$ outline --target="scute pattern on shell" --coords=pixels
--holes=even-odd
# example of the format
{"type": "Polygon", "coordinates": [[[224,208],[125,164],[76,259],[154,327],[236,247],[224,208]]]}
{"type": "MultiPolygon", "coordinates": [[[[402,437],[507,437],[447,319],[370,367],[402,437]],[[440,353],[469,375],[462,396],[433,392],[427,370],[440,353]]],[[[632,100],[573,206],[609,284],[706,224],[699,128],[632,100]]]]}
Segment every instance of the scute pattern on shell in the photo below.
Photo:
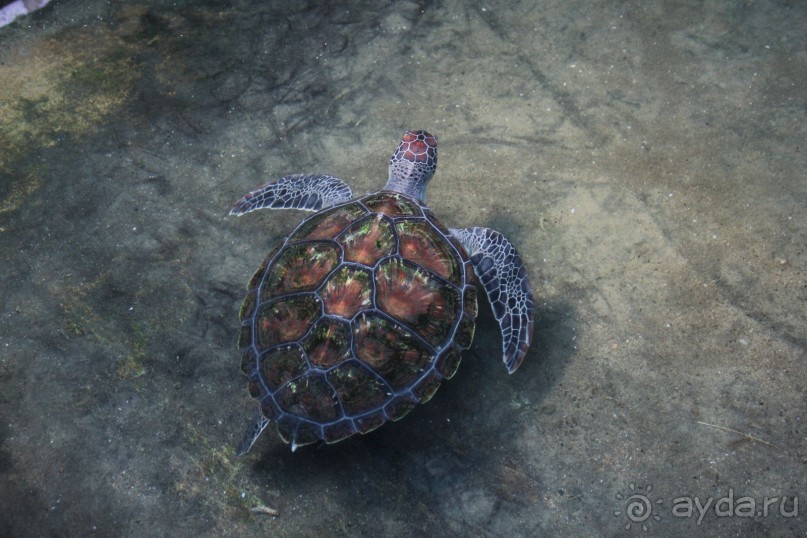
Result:
{"type": "Polygon", "coordinates": [[[452,377],[460,364],[461,350],[471,346],[477,309],[473,270],[462,247],[448,237],[447,231],[420,202],[398,193],[383,191],[327,209],[303,221],[278,249],[270,254],[253,277],[241,313],[242,326],[239,341],[242,357],[242,369],[249,378],[249,393],[260,402],[263,415],[276,423],[281,438],[298,446],[322,440],[332,444],[356,433],[366,433],[391,420],[399,420],[417,404],[429,400],[443,379],[452,377]]]}

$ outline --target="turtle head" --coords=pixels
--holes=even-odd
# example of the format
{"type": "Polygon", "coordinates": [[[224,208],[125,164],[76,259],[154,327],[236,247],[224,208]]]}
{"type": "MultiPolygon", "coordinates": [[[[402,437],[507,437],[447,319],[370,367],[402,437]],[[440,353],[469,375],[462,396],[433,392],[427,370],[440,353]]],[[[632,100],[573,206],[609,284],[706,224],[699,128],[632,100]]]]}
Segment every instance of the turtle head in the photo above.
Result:
{"type": "Polygon", "coordinates": [[[415,131],[407,130],[390,160],[388,181],[384,189],[399,192],[421,201],[425,198],[426,188],[436,169],[437,163],[437,137],[423,130],[415,131]]]}

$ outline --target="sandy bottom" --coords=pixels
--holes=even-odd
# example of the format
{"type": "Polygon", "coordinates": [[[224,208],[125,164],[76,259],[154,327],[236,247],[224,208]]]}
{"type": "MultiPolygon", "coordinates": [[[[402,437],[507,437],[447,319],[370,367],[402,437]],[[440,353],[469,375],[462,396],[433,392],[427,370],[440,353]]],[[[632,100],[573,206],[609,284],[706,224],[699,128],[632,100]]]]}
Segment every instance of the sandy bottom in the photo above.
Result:
{"type": "Polygon", "coordinates": [[[344,2],[326,9],[324,2],[202,1],[108,2],[52,2],[0,32],[0,536],[248,536],[533,536],[537,535],[784,536],[807,530],[807,217],[807,6],[799,2],[390,2],[344,2]],[[489,226],[509,236],[527,262],[537,297],[536,341],[521,369],[510,377],[501,363],[499,334],[489,309],[483,308],[474,342],[456,376],[402,421],[333,446],[306,447],[293,453],[269,430],[245,458],[233,454],[257,407],[247,393],[235,345],[244,285],[267,252],[304,216],[296,211],[264,211],[237,218],[226,216],[232,203],[257,184],[290,172],[323,172],[341,176],[361,195],[384,185],[388,157],[405,128],[425,128],[440,136],[440,162],[427,201],[447,226],[489,226]]]}

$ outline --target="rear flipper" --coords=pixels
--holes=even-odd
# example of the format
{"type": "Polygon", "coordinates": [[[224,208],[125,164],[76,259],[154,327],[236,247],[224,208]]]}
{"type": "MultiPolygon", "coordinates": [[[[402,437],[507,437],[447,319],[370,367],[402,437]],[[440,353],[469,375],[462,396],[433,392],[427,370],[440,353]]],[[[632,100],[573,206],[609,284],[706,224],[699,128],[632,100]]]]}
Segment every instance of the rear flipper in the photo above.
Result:
{"type": "Polygon", "coordinates": [[[237,450],[236,457],[242,456],[248,452],[257,440],[260,435],[268,425],[270,422],[260,411],[256,419],[247,431],[237,450]]]}

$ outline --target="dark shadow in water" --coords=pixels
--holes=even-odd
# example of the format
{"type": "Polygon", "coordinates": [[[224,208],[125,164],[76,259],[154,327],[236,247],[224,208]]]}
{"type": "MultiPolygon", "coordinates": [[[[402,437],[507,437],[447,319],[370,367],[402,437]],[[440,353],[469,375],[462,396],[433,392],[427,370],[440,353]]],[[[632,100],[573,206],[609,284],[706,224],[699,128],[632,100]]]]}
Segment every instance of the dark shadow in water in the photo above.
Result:
{"type": "Polygon", "coordinates": [[[252,450],[263,452],[252,468],[253,481],[284,486],[284,507],[294,506],[294,495],[300,495],[301,500],[324,484],[339,484],[329,491],[328,499],[341,506],[346,519],[366,530],[374,528],[373,513],[379,521],[390,514],[390,503],[395,503],[395,514],[414,514],[417,521],[407,524],[421,532],[436,533],[446,530],[445,516],[470,530],[475,526],[457,506],[455,516],[447,505],[459,496],[492,498],[496,509],[514,500],[519,504],[534,501],[542,492],[541,477],[530,475],[520,455],[524,447],[510,447],[510,440],[522,438],[524,428],[531,426],[523,420],[518,409],[537,408],[574,355],[575,318],[572,308],[564,302],[539,302],[536,311],[535,343],[521,368],[511,376],[507,375],[501,362],[500,338],[495,320],[488,306],[482,306],[478,320],[476,342],[466,353],[457,375],[443,384],[430,402],[417,407],[400,422],[387,424],[365,436],[357,436],[337,444],[304,447],[292,454],[287,446],[279,443],[271,425],[264,435],[272,440],[262,439],[252,450]]]}

